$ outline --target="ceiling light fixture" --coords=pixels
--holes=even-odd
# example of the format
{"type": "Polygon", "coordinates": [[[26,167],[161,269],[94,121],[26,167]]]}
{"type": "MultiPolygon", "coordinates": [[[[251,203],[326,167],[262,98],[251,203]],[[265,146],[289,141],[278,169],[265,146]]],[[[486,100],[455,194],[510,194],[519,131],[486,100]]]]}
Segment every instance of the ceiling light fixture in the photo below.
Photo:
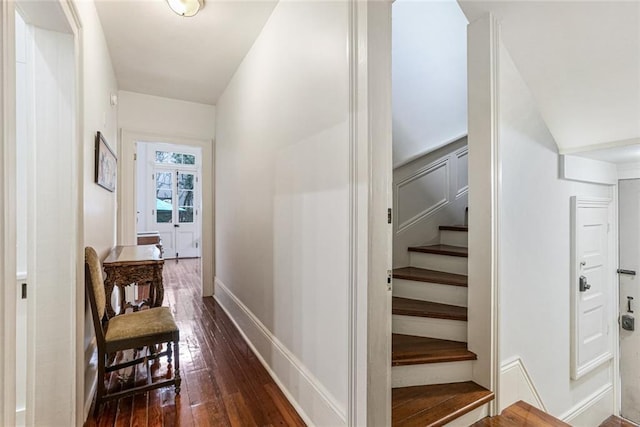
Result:
{"type": "Polygon", "coordinates": [[[170,8],[177,14],[184,17],[190,17],[196,15],[204,6],[204,0],[166,0],[170,8]]]}

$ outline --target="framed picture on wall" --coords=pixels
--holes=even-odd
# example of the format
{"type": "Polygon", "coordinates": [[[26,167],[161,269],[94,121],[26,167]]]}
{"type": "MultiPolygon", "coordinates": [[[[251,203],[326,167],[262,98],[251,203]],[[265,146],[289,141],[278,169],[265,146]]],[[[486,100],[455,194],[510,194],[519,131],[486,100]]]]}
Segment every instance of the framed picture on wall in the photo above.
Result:
{"type": "Polygon", "coordinates": [[[101,132],[97,132],[95,143],[95,180],[97,184],[111,192],[115,191],[117,176],[117,159],[114,153],[109,146],[101,132]]]}

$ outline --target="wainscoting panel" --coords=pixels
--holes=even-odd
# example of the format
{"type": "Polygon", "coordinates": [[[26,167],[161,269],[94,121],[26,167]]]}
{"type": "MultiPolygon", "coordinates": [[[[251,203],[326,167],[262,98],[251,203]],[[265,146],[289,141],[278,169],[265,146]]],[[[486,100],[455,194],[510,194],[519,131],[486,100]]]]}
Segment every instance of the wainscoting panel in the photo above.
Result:
{"type": "Polygon", "coordinates": [[[438,226],[463,224],[467,205],[468,185],[468,157],[467,138],[463,137],[439,149],[398,167],[394,171],[394,237],[393,248],[394,268],[407,266],[410,262],[407,250],[408,246],[434,244],[439,243],[439,233],[438,226]]]}
{"type": "Polygon", "coordinates": [[[425,168],[419,170],[412,176],[400,183],[396,186],[398,206],[397,205],[398,227],[398,233],[417,222],[442,206],[449,203],[449,194],[448,190],[450,178],[450,158],[445,158],[440,161],[434,163],[425,168]]]}

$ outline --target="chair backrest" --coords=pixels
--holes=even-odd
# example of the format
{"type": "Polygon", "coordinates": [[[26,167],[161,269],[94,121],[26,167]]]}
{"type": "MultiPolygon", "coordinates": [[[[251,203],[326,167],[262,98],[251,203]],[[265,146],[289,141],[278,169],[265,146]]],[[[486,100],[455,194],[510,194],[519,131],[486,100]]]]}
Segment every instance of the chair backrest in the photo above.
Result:
{"type": "Polygon", "coordinates": [[[101,263],[95,250],[91,247],[85,247],[85,281],[91,307],[96,336],[99,341],[104,340],[104,334],[102,322],[105,316],[106,297],[102,271],[101,263]]]}

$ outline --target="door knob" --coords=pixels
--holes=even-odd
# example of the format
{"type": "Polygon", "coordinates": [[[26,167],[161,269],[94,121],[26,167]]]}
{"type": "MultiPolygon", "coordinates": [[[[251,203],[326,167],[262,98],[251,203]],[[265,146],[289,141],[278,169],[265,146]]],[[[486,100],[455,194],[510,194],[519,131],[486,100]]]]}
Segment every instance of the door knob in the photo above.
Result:
{"type": "Polygon", "coordinates": [[[591,286],[587,283],[587,279],[586,277],[582,275],[579,279],[579,290],[580,292],[584,292],[592,287],[591,286]]]}

